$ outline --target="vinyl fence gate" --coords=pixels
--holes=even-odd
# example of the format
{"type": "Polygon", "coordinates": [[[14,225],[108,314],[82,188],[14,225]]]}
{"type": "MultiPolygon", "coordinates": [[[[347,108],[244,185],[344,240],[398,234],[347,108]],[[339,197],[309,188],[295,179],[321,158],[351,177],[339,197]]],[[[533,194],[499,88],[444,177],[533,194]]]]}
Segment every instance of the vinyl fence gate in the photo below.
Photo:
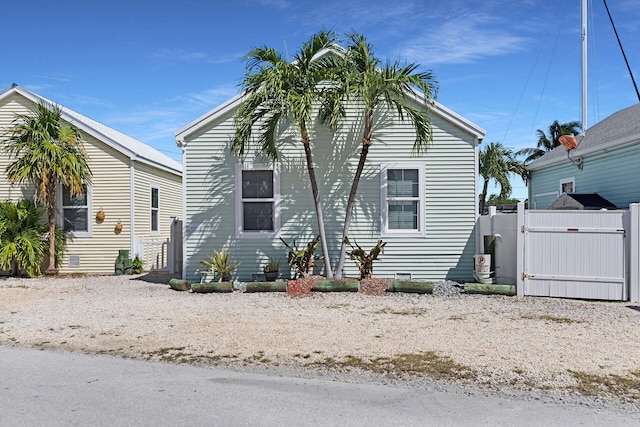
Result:
{"type": "Polygon", "coordinates": [[[605,300],[628,300],[628,275],[630,212],[626,210],[598,211],[578,210],[565,211],[555,210],[529,210],[519,209],[518,216],[518,295],[524,295],[605,300]]]}

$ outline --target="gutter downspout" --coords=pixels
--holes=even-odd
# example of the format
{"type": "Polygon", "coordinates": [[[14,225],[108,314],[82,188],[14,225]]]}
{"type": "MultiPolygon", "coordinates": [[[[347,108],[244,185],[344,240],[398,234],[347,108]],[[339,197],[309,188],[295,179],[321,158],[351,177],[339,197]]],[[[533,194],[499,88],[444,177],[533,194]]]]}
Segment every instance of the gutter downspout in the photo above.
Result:
{"type": "Polygon", "coordinates": [[[136,256],[137,247],[135,239],[135,159],[130,157],[130,251],[132,258],[136,256]]]}
{"type": "MultiPolygon", "coordinates": [[[[479,211],[479,192],[478,194],[479,186],[478,182],[479,174],[479,146],[483,140],[476,137],[476,141],[474,151],[474,175],[476,178],[474,181],[474,201],[475,223],[477,226],[481,215],[479,211]]],[[[475,254],[480,253],[480,240],[476,231],[475,254]]]]}
{"type": "Polygon", "coordinates": [[[186,162],[186,150],[187,142],[183,140],[176,141],[177,146],[181,148],[182,152],[182,218],[183,218],[182,225],[182,271],[181,276],[182,280],[186,280],[187,272],[187,196],[187,185],[186,162]]]}

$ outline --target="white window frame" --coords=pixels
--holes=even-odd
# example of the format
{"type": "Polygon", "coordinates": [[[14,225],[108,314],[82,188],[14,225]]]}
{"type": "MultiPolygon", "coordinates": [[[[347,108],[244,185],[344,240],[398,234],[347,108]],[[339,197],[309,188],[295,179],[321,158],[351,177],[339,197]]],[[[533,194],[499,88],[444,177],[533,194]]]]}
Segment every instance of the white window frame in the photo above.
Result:
{"type": "MultiPolygon", "coordinates": [[[[86,192],[87,204],[82,208],[87,210],[87,231],[72,231],[66,232],[73,238],[92,238],[92,225],[94,219],[92,213],[92,186],[87,186],[86,192]]],[[[64,185],[59,183],[57,190],[57,225],[64,230],[64,212],[65,206],[63,200],[64,185]]]]}
{"type": "Polygon", "coordinates": [[[156,184],[151,184],[149,189],[149,193],[150,199],[149,204],[150,212],[149,210],[150,228],[150,235],[160,235],[160,211],[161,207],[160,198],[160,186],[156,184]],[[158,193],[158,207],[156,208],[153,207],[153,192],[154,188],[158,193]],[[157,230],[153,230],[153,213],[155,210],[157,213],[157,230]]]}
{"type": "Polygon", "coordinates": [[[237,163],[235,170],[235,213],[236,237],[241,238],[277,238],[280,234],[280,197],[280,176],[279,169],[276,165],[265,163],[237,163]],[[242,172],[245,170],[269,170],[273,172],[273,197],[266,199],[250,199],[253,201],[260,201],[265,202],[269,201],[273,203],[273,231],[245,231],[243,221],[243,211],[242,184],[242,172]]]}
{"type": "MultiPolygon", "coordinates": [[[[553,192],[540,193],[534,194],[533,197],[533,205],[532,207],[530,202],[530,208],[533,209],[539,209],[537,205],[538,205],[538,199],[544,197],[553,196],[555,200],[556,199],[560,196],[559,192],[551,191],[553,192]]],[[[546,209],[546,207],[544,208],[539,208],[542,209],[546,209]]]]}
{"type": "Polygon", "coordinates": [[[571,176],[573,177],[564,178],[559,181],[559,194],[563,194],[568,192],[564,191],[563,190],[563,186],[570,183],[572,186],[572,191],[569,192],[576,192],[575,177],[576,176],[571,176]]]}
{"type": "Polygon", "coordinates": [[[425,167],[424,163],[412,162],[396,162],[392,163],[380,163],[380,172],[381,186],[380,190],[381,202],[381,237],[423,237],[426,235],[425,228],[425,167]],[[388,222],[387,171],[391,169],[418,169],[418,182],[419,186],[418,195],[418,230],[394,230],[388,228],[388,222]]]}

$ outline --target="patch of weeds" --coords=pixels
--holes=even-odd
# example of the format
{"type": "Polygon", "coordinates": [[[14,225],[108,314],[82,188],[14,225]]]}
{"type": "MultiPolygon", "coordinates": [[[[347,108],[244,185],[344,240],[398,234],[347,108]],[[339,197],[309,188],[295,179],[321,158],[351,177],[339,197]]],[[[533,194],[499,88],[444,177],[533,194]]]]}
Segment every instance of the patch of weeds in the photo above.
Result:
{"type": "Polygon", "coordinates": [[[414,309],[398,310],[384,309],[380,309],[382,310],[375,311],[374,314],[387,314],[405,316],[411,316],[409,315],[419,316],[423,315],[426,311],[423,309],[414,309]]]}
{"type": "Polygon", "coordinates": [[[339,304],[333,304],[326,307],[329,309],[339,309],[346,308],[350,307],[350,304],[346,303],[341,303],[339,304]]]}
{"type": "Polygon", "coordinates": [[[549,315],[522,315],[521,317],[522,319],[541,320],[553,322],[562,324],[583,323],[580,321],[566,317],[561,317],[549,315]]]}
{"type": "Polygon", "coordinates": [[[340,360],[328,358],[318,364],[331,369],[360,369],[380,374],[384,374],[393,373],[399,375],[409,375],[418,376],[422,375],[437,379],[474,379],[477,375],[475,371],[468,367],[457,363],[451,358],[447,356],[441,356],[433,352],[419,352],[421,353],[403,354],[391,357],[380,357],[370,360],[366,360],[359,357],[349,355],[340,360]]]}
{"type": "Polygon", "coordinates": [[[268,358],[264,356],[264,351],[259,351],[258,353],[249,357],[244,359],[245,364],[246,363],[269,363],[272,361],[268,358]]]}
{"type": "Polygon", "coordinates": [[[525,371],[525,370],[519,367],[515,367],[513,370],[513,372],[519,375],[522,375],[525,371]]]}
{"type": "Polygon", "coordinates": [[[183,351],[186,347],[164,347],[159,349],[142,353],[143,357],[149,360],[155,359],[167,362],[174,363],[184,363],[188,362],[191,356],[187,353],[183,351]]]}
{"type": "Polygon", "coordinates": [[[293,355],[293,357],[305,359],[308,359],[312,357],[312,355],[307,353],[308,354],[303,354],[297,353],[293,355]]]}
{"type": "Polygon", "coordinates": [[[585,395],[595,396],[607,394],[619,397],[625,397],[631,400],[640,401],[640,370],[631,371],[625,376],[616,374],[606,375],[601,375],[578,371],[569,371],[579,383],[575,386],[575,391],[585,395]]]}

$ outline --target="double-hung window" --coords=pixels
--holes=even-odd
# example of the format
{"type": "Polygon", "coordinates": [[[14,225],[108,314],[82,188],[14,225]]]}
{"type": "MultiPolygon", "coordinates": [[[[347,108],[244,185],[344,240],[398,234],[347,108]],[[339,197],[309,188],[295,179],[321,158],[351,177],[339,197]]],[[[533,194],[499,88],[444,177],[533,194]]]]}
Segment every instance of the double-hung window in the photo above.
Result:
{"type": "Polygon", "coordinates": [[[425,221],[424,204],[424,165],[419,163],[383,163],[381,167],[381,201],[382,209],[381,228],[383,236],[411,237],[424,235],[425,221]]]}
{"type": "Polygon", "coordinates": [[[150,228],[151,234],[159,234],[159,187],[152,185],[150,191],[150,228]]]}
{"type": "Polygon", "coordinates": [[[85,192],[72,196],[67,186],[61,185],[62,214],[61,217],[63,230],[70,233],[74,237],[91,237],[91,222],[90,217],[91,203],[91,192],[89,187],[85,192]]]}
{"type": "Polygon", "coordinates": [[[237,235],[241,237],[273,237],[277,235],[280,226],[279,211],[279,174],[277,169],[269,164],[237,164],[236,169],[236,223],[237,235]]]}

